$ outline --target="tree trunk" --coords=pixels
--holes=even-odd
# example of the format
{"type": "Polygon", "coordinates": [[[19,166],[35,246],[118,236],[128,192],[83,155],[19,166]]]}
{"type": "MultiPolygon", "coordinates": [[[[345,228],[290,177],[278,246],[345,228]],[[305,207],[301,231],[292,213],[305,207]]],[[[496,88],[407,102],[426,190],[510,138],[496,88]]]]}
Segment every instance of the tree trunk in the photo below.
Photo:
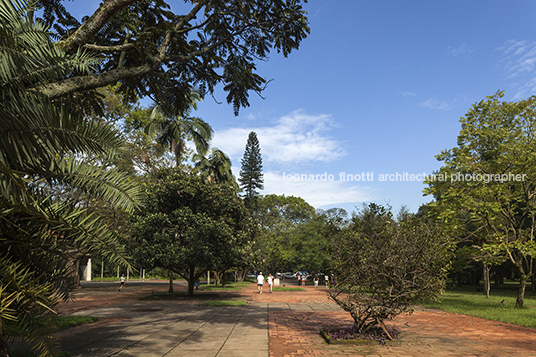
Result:
{"type": "Polygon", "coordinates": [[[168,293],[173,293],[173,273],[170,269],[168,272],[169,272],[169,284],[168,293]]]}
{"type": "Polygon", "coordinates": [[[189,271],[188,288],[188,295],[193,297],[194,293],[195,273],[195,267],[190,267],[189,271]]]}
{"type": "Polygon", "coordinates": [[[238,281],[242,282],[245,281],[247,274],[249,269],[247,268],[243,268],[240,273],[240,280],[238,281]]]}
{"type": "Polygon", "coordinates": [[[516,300],[516,308],[523,308],[525,290],[527,281],[527,277],[525,274],[521,274],[520,283],[516,300]]]}
{"type": "Polygon", "coordinates": [[[216,285],[222,285],[222,287],[225,287],[225,270],[221,271],[215,271],[216,281],[216,285]]]}
{"type": "Polygon", "coordinates": [[[531,289],[533,293],[536,293],[536,274],[534,274],[534,268],[536,265],[536,258],[532,258],[532,266],[531,273],[532,271],[532,276],[531,281],[532,279],[531,289]]]}
{"type": "Polygon", "coordinates": [[[483,264],[484,285],[484,288],[486,292],[486,297],[489,298],[490,290],[490,280],[489,275],[490,270],[488,266],[485,264],[483,264]]]}

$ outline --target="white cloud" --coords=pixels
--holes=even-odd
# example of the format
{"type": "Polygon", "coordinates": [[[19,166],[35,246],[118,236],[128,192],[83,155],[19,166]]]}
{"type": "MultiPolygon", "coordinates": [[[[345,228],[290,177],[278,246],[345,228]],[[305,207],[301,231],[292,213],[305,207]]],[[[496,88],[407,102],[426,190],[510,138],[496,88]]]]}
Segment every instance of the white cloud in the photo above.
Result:
{"type": "MultiPolygon", "coordinates": [[[[361,185],[357,185],[356,182],[348,182],[340,181],[337,173],[331,173],[327,172],[315,173],[315,179],[306,181],[285,179],[282,172],[271,171],[264,173],[264,184],[265,188],[261,194],[274,194],[301,197],[308,203],[317,208],[326,205],[334,205],[348,203],[355,203],[371,201],[377,198],[372,188],[366,185],[366,181],[361,185]]],[[[291,173],[284,173],[287,175],[291,173]]]]}
{"type": "Polygon", "coordinates": [[[457,47],[451,48],[453,47],[449,47],[447,51],[447,54],[454,57],[459,56],[465,56],[470,54],[476,51],[476,46],[470,46],[465,43],[457,47]]]}
{"type": "Polygon", "coordinates": [[[341,143],[326,134],[335,124],[329,115],[310,115],[301,110],[297,110],[279,119],[275,125],[256,128],[231,128],[215,132],[212,146],[220,148],[235,162],[239,161],[243,155],[248,136],[251,131],[255,131],[259,140],[263,163],[271,163],[288,164],[312,162],[330,162],[347,155],[341,143]]]}
{"type": "Polygon", "coordinates": [[[405,91],[403,92],[399,92],[399,95],[406,96],[416,96],[416,93],[414,92],[409,91],[405,91]]]}
{"type": "Polygon", "coordinates": [[[502,52],[504,56],[500,63],[504,70],[506,78],[510,80],[515,80],[512,86],[518,90],[514,96],[514,100],[518,100],[534,94],[534,90],[536,86],[536,41],[525,41],[509,40],[495,50],[502,52]]]}
{"type": "Polygon", "coordinates": [[[425,108],[437,110],[447,110],[451,108],[451,104],[450,106],[447,101],[443,100],[444,101],[440,101],[435,99],[429,99],[424,102],[420,103],[419,106],[425,108]]]}

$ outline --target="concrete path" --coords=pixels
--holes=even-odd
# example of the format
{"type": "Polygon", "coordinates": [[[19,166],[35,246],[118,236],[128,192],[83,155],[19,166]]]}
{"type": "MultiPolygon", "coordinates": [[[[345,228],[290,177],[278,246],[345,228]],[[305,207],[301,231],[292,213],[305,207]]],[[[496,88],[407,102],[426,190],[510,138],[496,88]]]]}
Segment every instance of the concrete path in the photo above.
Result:
{"type": "Polygon", "coordinates": [[[62,338],[62,348],[70,352],[72,357],[121,356],[171,357],[175,356],[224,357],[269,357],[269,334],[268,311],[278,312],[285,311],[291,312],[300,311],[339,311],[335,304],[311,303],[267,303],[260,302],[252,303],[245,307],[218,307],[200,306],[192,303],[158,302],[127,303],[82,311],[72,314],[105,318],[114,318],[114,322],[62,338]]]}
{"type": "Polygon", "coordinates": [[[163,302],[151,302],[150,304],[144,303],[124,304],[84,311],[73,314],[110,318],[124,318],[120,321],[116,322],[62,339],[62,347],[74,356],[145,356],[149,357],[164,356],[216,356],[221,357],[232,356],[267,357],[269,352],[267,304],[253,304],[246,307],[213,307],[163,302]]]}

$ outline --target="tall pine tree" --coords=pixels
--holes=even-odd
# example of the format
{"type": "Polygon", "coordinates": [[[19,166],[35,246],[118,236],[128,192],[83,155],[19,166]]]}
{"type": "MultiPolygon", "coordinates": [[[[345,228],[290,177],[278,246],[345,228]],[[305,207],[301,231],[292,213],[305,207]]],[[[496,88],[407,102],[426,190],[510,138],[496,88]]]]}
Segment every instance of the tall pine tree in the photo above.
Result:
{"type": "Polygon", "coordinates": [[[258,194],[257,189],[262,190],[264,187],[263,183],[262,162],[259,143],[256,133],[252,131],[249,134],[243,157],[241,161],[242,166],[239,175],[240,186],[244,192],[243,196],[247,207],[251,208],[254,204],[255,198],[258,194]]]}

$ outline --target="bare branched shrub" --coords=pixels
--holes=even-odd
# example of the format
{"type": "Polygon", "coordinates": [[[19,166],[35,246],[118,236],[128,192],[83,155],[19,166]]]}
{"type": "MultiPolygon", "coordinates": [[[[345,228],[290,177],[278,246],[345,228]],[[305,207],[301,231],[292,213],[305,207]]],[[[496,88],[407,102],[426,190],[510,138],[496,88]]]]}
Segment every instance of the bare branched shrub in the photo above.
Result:
{"type": "Polygon", "coordinates": [[[402,313],[412,312],[412,305],[416,300],[437,298],[443,290],[449,261],[449,239],[439,226],[408,214],[396,221],[392,219],[390,212],[379,206],[371,204],[355,217],[350,227],[341,233],[335,241],[335,251],[337,264],[335,268],[336,282],[330,291],[331,298],[352,316],[358,329],[365,333],[370,327],[378,324],[385,329],[383,321],[394,317],[402,313]]]}

